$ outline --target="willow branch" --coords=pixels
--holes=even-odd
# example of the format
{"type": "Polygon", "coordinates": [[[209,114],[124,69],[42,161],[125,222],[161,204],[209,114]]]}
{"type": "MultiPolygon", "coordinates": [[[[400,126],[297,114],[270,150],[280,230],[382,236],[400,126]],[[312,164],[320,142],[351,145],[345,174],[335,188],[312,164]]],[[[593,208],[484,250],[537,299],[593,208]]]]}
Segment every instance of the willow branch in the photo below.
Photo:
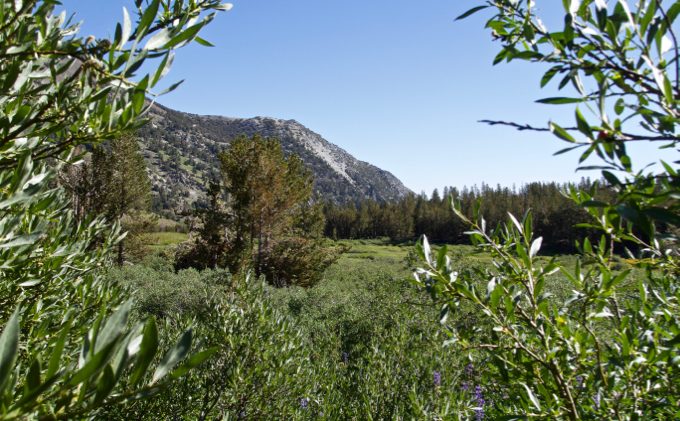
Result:
{"type": "MultiPolygon", "coordinates": [[[[620,132],[621,136],[619,140],[630,141],[663,141],[678,142],[680,141],[680,137],[669,135],[662,135],[654,136],[631,134],[633,133],[620,132]]],[[[494,126],[499,125],[512,127],[520,131],[551,132],[550,128],[544,127],[538,127],[527,124],[522,124],[498,120],[485,120],[479,120],[478,122],[494,126]]],[[[575,127],[562,127],[564,130],[577,132],[579,128],[575,127]]]]}

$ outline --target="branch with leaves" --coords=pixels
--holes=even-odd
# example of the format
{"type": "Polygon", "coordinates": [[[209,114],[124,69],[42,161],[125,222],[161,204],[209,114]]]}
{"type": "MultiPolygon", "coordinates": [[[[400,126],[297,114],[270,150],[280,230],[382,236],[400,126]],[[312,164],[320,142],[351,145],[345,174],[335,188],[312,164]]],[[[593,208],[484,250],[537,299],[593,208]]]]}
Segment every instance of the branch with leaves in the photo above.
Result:
{"type": "Polygon", "coordinates": [[[122,23],[117,25],[113,39],[82,38],[66,13],[54,14],[58,0],[0,1],[0,193],[0,397],[0,419],[72,419],[90,416],[99,408],[152,395],[208,358],[214,350],[209,349],[191,354],[192,332],[187,329],[161,359],[154,319],[132,324],[129,319],[131,305],[119,287],[102,280],[102,269],[111,264],[110,250],[124,237],[118,225],[109,223],[99,216],[84,218],[75,216],[63,188],[56,186],[55,177],[62,165],[78,160],[75,148],[118,137],[143,124],[152,91],[169,70],[175,49],[195,41],[206,44],[198,35],[219,11],[232,7],[217,0],[136,1],[137,17],[135,23],[125,9],[122,23]],[[152,69],[149,73],[139,75],[140,69],[152,69]]]}

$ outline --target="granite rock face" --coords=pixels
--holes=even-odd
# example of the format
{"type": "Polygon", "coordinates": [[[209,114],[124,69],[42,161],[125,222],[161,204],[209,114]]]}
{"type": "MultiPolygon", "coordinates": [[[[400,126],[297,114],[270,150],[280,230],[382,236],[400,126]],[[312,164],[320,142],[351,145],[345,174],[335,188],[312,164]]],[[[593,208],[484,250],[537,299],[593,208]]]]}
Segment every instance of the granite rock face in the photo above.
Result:
{"type": "Polygon", "coordinates": [[[331,200],[339,203],[369,198],[379,201],[388,201],[400,198],[411,192],[394,175],[368,163],[359,160],[296,121],[264,117],[246,118],[234,118],[215,116],[204,116],[180,112],[155,104],[149,115],[149,123],[138,131],[143,152],[148,164],[153,185],[155,210],[177,215],[188,210],[193,202],[201,197],[211,175],[219,172],[217,153],[229,147],[230,141],[241,135],[251,137],[256,134],[266,137],[279,138],[284,152],[297,154],[314,174],[316,194],[323,200],[331,200]]]}

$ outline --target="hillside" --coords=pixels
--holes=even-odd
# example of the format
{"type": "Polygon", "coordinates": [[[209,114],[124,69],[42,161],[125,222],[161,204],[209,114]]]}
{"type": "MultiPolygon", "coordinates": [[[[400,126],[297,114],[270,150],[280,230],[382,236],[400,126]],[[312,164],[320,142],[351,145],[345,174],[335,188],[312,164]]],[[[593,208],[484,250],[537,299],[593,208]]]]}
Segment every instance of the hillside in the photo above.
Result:
{"type": "Polygon", "coordinates": [[[247,118],[234,118],[215,116],[204,116],[180,112],[155,104],[150,111],[150,122],[139,131],[144,155],[150,170],[154,193],[154,209],[170,216],[186,211],[196,199],[200,198],[209,175],[218,171],[217,154],[229,146],[231,140],[241,135],[252,136],[256,134],[279,139],[285,152],[298,154],[315,176],[315,191],[319,197],[339,203],[367,198],[382,201],[390,201],[404,196],[410,191],[392,174],[368,163],[359,160],[296,121],[263,117],[247,118]]]}

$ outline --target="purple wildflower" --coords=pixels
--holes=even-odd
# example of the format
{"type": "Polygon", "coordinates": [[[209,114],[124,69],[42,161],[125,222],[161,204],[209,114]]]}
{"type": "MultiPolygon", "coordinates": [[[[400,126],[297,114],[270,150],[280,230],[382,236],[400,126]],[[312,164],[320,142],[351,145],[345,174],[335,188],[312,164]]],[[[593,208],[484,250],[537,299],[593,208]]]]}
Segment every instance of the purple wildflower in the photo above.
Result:
{"type": "Polygon", "coordinates": [[[475,399],[480,400],[478,399],[483,399],[482,389],[480,385],[476,385],[475,388],[475,399]]]}
{"type": "Polygon", "coordinates": [[[466,366],[465,370],[465,374],[469,377],[473,377],[474,373],[474,367],[472,363],[470,363],[466,366]]]}
{"type": "Polygon", "coordinates": [[[300,401],[300,407],[303,409],[307,409],[309,403],[309,399],[307,398],[301,398],[300,401]]]}
{"type": "Polygon", "coordinates": [[[433,373],[433,382],[435,387],[437,387],[441,386],[441,374],[440,372],[435,370],[433,373]]]}
{"type": "Polygon", "coordinates": [[[477,385],[475,388],[475,396],[476,403],[478,408],[475,411],[475,419],[478,421],[482,421],[485,415],[484,410],[485,400],[484,400],[481,386],[477,385]]]}
{"type": "Polygon", "coordinates": [[[347,352],[343,351],[341,357],[344,364],[348,364],[349,354],[347,352]]]}
{"type": "Polygon", "coordinates": [[[467,392],[469,389],[469,387],[468,382],[462,382],[461,384],[461,388],[462,390],[467,392]]]}
{"type": "Polygon", "coordinates": [[[584,380],[583,376],[579,375],[575,377],[576,383],[576,385],[578,389],[582,389],[583,388],[583,384],[584,380]]]}
{"type": "Polygon", "coordinates": [[[599,389],[597,393],[594,397],[595,409],[598,410],[599,410],[600,406],[600,393],[599,389]]]}

